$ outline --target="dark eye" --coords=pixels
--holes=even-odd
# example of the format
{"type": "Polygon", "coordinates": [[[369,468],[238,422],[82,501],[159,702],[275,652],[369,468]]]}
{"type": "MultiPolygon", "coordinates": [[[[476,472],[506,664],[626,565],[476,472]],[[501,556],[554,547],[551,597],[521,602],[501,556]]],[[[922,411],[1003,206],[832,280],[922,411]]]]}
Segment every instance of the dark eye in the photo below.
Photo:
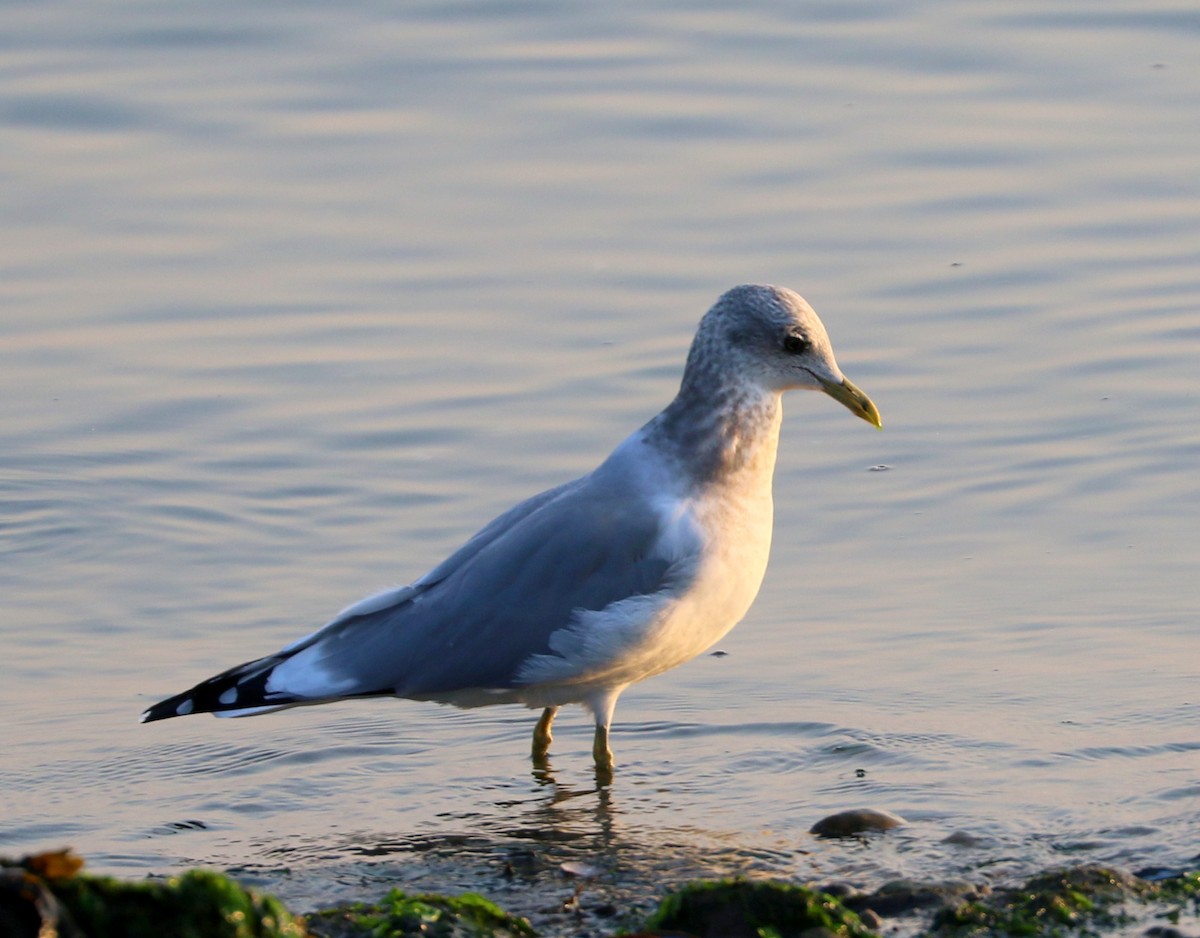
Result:
{"type": "Polygon", "coordinates": [[[804,336],[797,334],[788,334],[783,341],[783,347],[788,353],[795,354],[801,354],[809,350],[810,346],[810,342],[804,336]]]}

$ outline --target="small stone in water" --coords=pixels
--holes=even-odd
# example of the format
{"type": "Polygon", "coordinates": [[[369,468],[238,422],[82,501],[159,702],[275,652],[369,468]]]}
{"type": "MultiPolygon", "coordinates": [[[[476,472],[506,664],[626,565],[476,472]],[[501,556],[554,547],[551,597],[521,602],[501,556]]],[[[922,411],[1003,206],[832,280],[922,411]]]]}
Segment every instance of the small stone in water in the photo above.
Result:
{"type": "Polygon", "coordinates": [[[599,867],[582,861],[565,861],[559,865],[562,872],[569,876],[585,879],[596,878],[602,871],[599,867]]]}
{"type": "Polygon", "coordinates": [[[825,817],[810,828],[810,833],[823,837],[850,837],[869,831],[881,831],[896,828],[906,823],[903,818],[883,810],[864,808],[844,811],[825,817]]]}
{"type": "Polygon", "coordinates": [[[854,885],[850,883],[842,881],[835,881],[823,884],[818,887],[820,892],[838,899],[844,902],[850,898],[863,895],[863,891],[854,885]]]}

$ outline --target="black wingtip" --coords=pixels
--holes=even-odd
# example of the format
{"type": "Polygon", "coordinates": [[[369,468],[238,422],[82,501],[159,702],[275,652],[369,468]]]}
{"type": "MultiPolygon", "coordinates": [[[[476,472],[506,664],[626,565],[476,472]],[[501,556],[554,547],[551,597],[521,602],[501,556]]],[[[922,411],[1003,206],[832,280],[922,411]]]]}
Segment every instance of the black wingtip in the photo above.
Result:
{"type": "Polygon", "coordinates": [[[141,723],[147,723],[197,713],[214,713],[258,707],[270,703],[291,703],[294,699],[271,701],[266,700],[266,683],[271,671],[284,658],[274,655],[245,663],[201,682],[188,690],[163,700],[146,709],[141,715],[141,723]]]}
{"type": "Polygon", "coordinates": [[[140,717],[140,723],[147,723],[185,715],[194,711],[194,703],[191,690],[169,698],[157,703],[143,711],[140,717]]]}
{"type": "Polygon", "coordinates": [[[294,653],[295,649],[245,663],[206,680],[187,690],[153,705],[142,712],[139,722],[146,723],[197,713],[231,716],[246,716],[259,713],[353,697],[394,696],[392,688],[326,696],[304,697],[268,689],[267,684],[275,667],[294,653]]]}

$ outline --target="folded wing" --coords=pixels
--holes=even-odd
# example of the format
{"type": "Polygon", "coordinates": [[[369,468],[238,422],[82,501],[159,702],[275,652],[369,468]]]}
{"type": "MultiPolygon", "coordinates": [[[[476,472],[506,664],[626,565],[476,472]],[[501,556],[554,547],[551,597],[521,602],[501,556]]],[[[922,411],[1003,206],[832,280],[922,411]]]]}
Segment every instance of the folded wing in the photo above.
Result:
{"type": "MultiPolygon", "coordinates": [[[[277,653],[233,668],[146,710],[143,722],[196,712],[235,716],[353,697],[389,695],[470,703],[470,692],[501,693],[522,685],[522,666],[533,656],[558,655],[550,636],[570,626],[582,611],[596,611],[634,597],[657,597],[664,603],[685,586],[692,572],[695,551],[680,548],[678,531],[664,539],[664,517],[652,502],[613,491],[592,474],[521,503],[492,522],[443,563],[411,585],[372,596],[344,611],[324,628],[277,653]]],[[[642,604],[652,614],[656,602],[642,604]]]]}

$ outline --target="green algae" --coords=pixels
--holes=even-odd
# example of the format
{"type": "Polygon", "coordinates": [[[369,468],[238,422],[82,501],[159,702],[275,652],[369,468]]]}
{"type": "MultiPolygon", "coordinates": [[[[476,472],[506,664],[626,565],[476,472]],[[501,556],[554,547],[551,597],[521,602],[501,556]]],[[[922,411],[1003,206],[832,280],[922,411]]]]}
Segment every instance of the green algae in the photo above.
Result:
{"type": "Polygon", "coordinates": [[[1056,937],[1068,935],[1098,935],[1127,925],[1135,919],[1125,909],[1125,903],[1135,899],[1152,900],[1158,892],[1154,887],[1120,872],[1103,867],[1089,866],[1041,874],[1014,890],[1000,890],[987,900],[967,902],[942,911],[934,918],[932,929],[936,934],[965,938],[984,935],[1056,937]]]}
{"type": "MultiPolygon", "coordinates": [[[[1084,866],[1043,873],[1014,888],[996,888],[987,895],[949,901],[920,932],[938,938],[1085,938],[1128,933],[1133,926],[1143,928],[1155,922],[1173,925],[1200,918],[1200,872],[1182,872],[1154,883],[1103,866],[1084,866]]],[[[817,890],[782,883],[735,880],[692,884],[665,899],[647,925],[648,934],[674,930],[703,938],[793,938],[802,934],[856,938],[873,934],[860,919],[841,902],[817,890]]],[[[881,911],[893,898],[886,888],[875,894],[857,896],[851,904],[857,909],[881,911]]],[[[910,919],[922,906],[914,906],[900,915],[910,919]]],[[[875,924],[877,917],[864,912],[875,924]]]]}
{"type": "MultiPolygon", "coordinates": [[[[871,894],[855,893],[842,901],[815,888],[769,880],[730,879],[692,883],[666,896],[639,935],[683,935],[706,938],[876,938],[868,923],[881,931],[918,929],[932,938],[1091,938],[1200,922],[1200,871],[1157,870],[1133,876],[1101,866],[1083,866],[1040,874],[1017,886],[979,887],[956,894],[910,884],[909,892],[939,896],[940,911],[933,911],[927,902],[896,902],[896,890],[885,886],[871,894]],[[878,915],[891,912],[891,921],[884,927],[878,915]]],[[[221,873],[195,870],[170,879],[130,883],[78,873],[83,861],[65,851],[0,863],[0,932],[17,936],[51,934],[81,938],[176,936],[183,938],[416,938],[533,938],[538,934],[526,919],[515,917],[478,895],[407,894],[395,889],[376,903],[325,910],[303,917],[291,915],[277,899],[248,890],[221,873]]],[[[551,933],[561,938],[577,933],[573,923],[551,933]]],[[[589,935],[599,935],[596,922],[584,925],[589,935]]],[[[1158,929],[1163,935],[1180,934],[1172,927],[1158,929]]]]}
{"type": "Polygon", "coordinates": [[[839,938],[869,938],[875,934],[864,925],[857,914],[845,908],[836,898],[808,887],[775,881],[736,879],[693,883],[666,897],[646,924],[649,930],[679,930],[704,938],[795,938],[801,935],[817,934],[839,938]]]}
{"type": "Polygon", "coordinates": [[[533,938],[537,935],[528,922],[508,914],[483,897],[472,893],[449,897],[433,894],[408,895],[399,890],[392,890],[380,902],[370,905],[361,904],[314,913],[308,920],[311,933],[317,938],[430,938],[533,938]]]}
{"type": "Polygon", "coordinates": [[[1160,881],[1155,886],[1157,900],[1161,907],[1156,917],[1176,926],[1186,914],[1193,919],[1200,918],[1200,871],[1193,871],[1179,874],[1160,881]]]}
{"type": "Polygon", "coordinates": [[[227,877],[215,872],[194,870],[162,882],[127,883],[105,877],[77,876],[53,880],[48,884],[78,932],[91,938],[120,935],[126,938],[161,938],[164,934],[179,938],[300,938],[306,934],[302,919],[291,915],[277,899],[249,891],[227,877]]]}

